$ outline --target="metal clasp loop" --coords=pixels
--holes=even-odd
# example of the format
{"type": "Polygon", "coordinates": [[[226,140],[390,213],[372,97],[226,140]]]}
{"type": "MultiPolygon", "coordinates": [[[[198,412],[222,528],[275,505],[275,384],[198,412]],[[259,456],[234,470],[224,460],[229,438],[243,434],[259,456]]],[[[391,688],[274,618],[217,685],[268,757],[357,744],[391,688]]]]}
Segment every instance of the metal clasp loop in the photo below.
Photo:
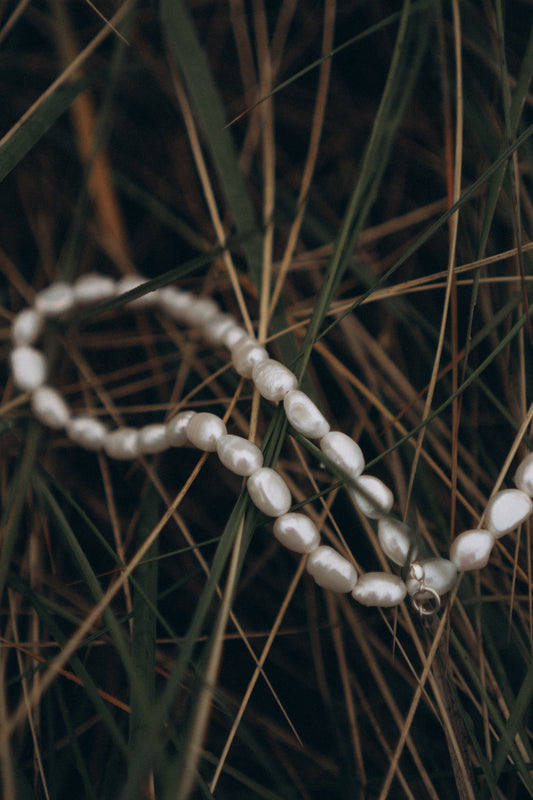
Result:
{"type": "Polygon", "coordinates": [[[438,613],[441,607],[441,598],[437,591],[430,587],[426,586],[423,586],[411,596],[412,605],[419,615],[427,617],[432,616],[438,613]],[[432,605],[427,605],[429,601],[432,605]],[[427,596],[429,593],[430,597],[427,596]]]}

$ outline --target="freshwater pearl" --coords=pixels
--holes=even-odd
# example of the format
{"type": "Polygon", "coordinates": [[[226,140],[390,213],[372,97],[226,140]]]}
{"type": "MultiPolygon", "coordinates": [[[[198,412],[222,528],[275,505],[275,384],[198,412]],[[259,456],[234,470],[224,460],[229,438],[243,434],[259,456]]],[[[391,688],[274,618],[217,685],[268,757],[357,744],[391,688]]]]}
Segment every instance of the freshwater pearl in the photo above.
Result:
{"type": "Polygon", "coordinates": [[[331,431],[321,438],[319,445],[322,451],[326,457],[352,478],[356,478],[362,473],[365,463],[364,457],[361,449],[357,443],[349,436],[339,431],[331,431]]]}
{"type": "Polygon", "coordinates": [[[217,450],[217,443],[219,439],[227,433],[226,427],[223,421],[217,416],[209,412],[200,412],[191,417],[186,430],[187,438],[192,445],[203,451],[214,452],[217,450]]]}
{"type": "Polygon", "coordinates": [[[403,567],[408,557],[412,560],[416,558],[417,554],[417,548],[410,549],[413,541],[412,537],[412,533],[408,525],[389,516],[383,516],[378,523],[378,540],[382,550],[387,557],[396,564],[403,567]]]}
{"type": "Polygon", "coordinates": [[[31,402],[32,411],[37,419],[49,427],[55,429],[60,429],[67,426],[70,416],[70,410],[60,394],[54,389],[48,386],[41,386],[32,393],[31,402]]]}
{"type": "MultiPolygon", "coordinates": [[[[116,286],[116,291],[117,295],[124,294],[143,285],[148,279],[140,276],[125,276],[119,280],[116,286]]],[[[159,302],[159,294],[160,290],[154,290],[133,300],[129,301],[128,305],[134,308],[150,308],[159,302]]]]}
{"type": "Polygon", "coordinates": [[[191,302],[192,296],[190,293],[181,291],[173,287],[168,286],[160,289],[158,296],[158,303],[162,311],[173,320],[179,322],[183,322],[183,316],[187,308],[191,302]]]}
{"type": "Polygon", "coordinates": [[[515,483],[518,488],[529,496],[533,498],[533,453],[531,453],[523,459],[517,470],[515,477],[515,483]]]}
{"type": "Polygon", "coordinates": [[[254,365],[261,361],[268,359],[268,354],[265,348],[260,345],[256,340],[250,337],[244,337],[231,349],[231,355],[234,368],[239,375],[245,378],[251,378],[254,365]]]}
{"type": "Polygon", "coordinates": [[[96,451],[103,448],[107,435],[107,429],[103,423],[94,417],[88,416],[79,416],[71,419],[67,427],[67,435],[72,441],[88,450],[96,451]]]}
{"type": "Polygon", "coordinates": [[[295,389],[297,385],[297,381],[296,377],[292,372],[279,362],[273,359],[266,359],[255,364],[252,371],[252,378],[255,385],[261,396],[270,401],[275,402],[282,400],[285,395],[291,390],[295,389]]]}
{"type": "Polygon", "coordinates": [[[196,411],[188,410],[179,413],[166,424],[166,437],[169,446],[180,447],[188,443],[187,432],[187,428],[190,421],[195,415],[196,411]]]}
{"type": "Polygon", "coordinates": [[[360,576],[355,587],[352,592],[352,597],[357,601],[365,606],[392,607],[400,604],[405,598],[407,593],[407,589],[403,580],[398,576],[382,572],[370,572],[360,576]]]}
{"type": "Polygon", "coordinates": [[[90,273],[80,277],[74,284],[73,287],[75,302],[81,305],[97,303],[113,298],[116,294],[117,290],[117,284],[113,279],[107,276],[96,273],[90,273]]]}
{"type": "Polygon", "coordinates": [[[450,560],[460,572],[485,568],[487,564],[495,541],[494,535],[490,531],[474,529],[466,531],[457,536],[452,543],[450,550],[450,560]]]}
{"type": "Polygon", "coordinates": [[[72,287],[69,283],[59,280],[37,294],[35,300],[35,306],[38,311],[46,316],[50,317],[57,316],[73,308],[75,301],[74,291],[72,287]]]}
{"type": "Polygon", "coordinates": [[[262,467],[263,463],[263,455],[260,449],[253,443],[239,436],[228,434],[222,436],[217,443],[217,453],[222,464],[234,473],[240,476],[249,476],[262,467]]]}
{"type": "Polygon", "coordinates": [[[307,516],[303,514],[295,512],[289,512],[277,518],[273,526],[273,533],[277,540],[284,546],[291,551],[303,554],[308,554],[316,550],[320,542],[320,534],[314,522],[307,516]]]}
{"type": "Polygon", "coordinates": [[[353,565],[333,548],[325,545],[319,547],[307,558],[306,569],[320,587],[339,593],[347,593],[353,591],[358,579],[357,573],[353,565]]]}
{"type": "Polygon", "coordinates": [[[18,389],[22,391],[33,391],[43,384],[46,378],[47,368],[47,363],[44,354],[40,351],[28,346],[20,346],[13,349],[10,356],[11,368],[14,382],[18,389]]]}
{"type": "Polygon", "coordinates": [[[107,433],[104,442],[104,449],[107,455],[112,458],[122,460],[127,460],[134,459],[139,455],[138,440],[138,431],[134,428],[122,427],[107,433]]]}
{"type": "Polygon", "coordinates": [[[349,489],[349,493],[352,497],[354,501],[363,514],[371,519],[378,519],[388,514],[392,507],[393,503],[393,495],[389,488],[378,478],[373,476],[363,475],[356,480],[357,489],[349,489]]]}
{"type": "Polygon", "coordinates": [[[516,489],[509,489],[498,492],[491,500],[487,506],[485,514],[485,520],[488,529],[498,538],[515,529],[530,516],[533,510],[533,503],[527,494],[520,490],[516,489]]]}
{"type": "Polygon", "coordinates": [[[311,439],[320,439],[328,433],[330,428],[329,424],[323,415],[312,400],[303,392],[299,390],[291,390],[283,398],[284,407],[287,418],[295,430],[311,439]]]}
{"type": "Polygon", "coordinates": [[[266,467],[262,467],[254,472],[247,480],[247,489],[251,499],[255,506],[262,512],[268,516],[274,517],[278,517],[288,512],[292,500],[289,488],[281,476],[273,469],[266,467]]]}
{"type": "Polygon", "coordinates": [[[205,326],[210,320],[215,318],[220,312],[219,307],[215,301],[210,298],[204,297],[193,297],[187,307],[183,314],[183,321],[190,326],[205,326]]]}
{"type": "Polygon", "coordinates": [[[244,339],[248,336],[246,330],[237,324],[227,330],[223,337],[222,342],[230,351],[238,343],[244,339]]]}
{"type": "Polygon", "coordinates": [[[140,428],[138,432],[138,448],[140,454],[154,454],[162,452],[168,448],[167,433],[166,425],[162,424],[150,424],[140,428]]]}
{"type": "Polygon", "coordinates": [[[213,318],[212,318],[205,324],[204,329],[206,340],[212,344],[223,344],[226,333],[237,325],[236,321],[232,315],[219,313],[213,318]]]}
{"type": "Polygon", "coordinates": [[[15,317],[11,329],[11,334],[12,340],[15,346],[32,345],[38,338],[42,330],[45,318],[43,314],[38,311],[34,308],[27,308],[18,313],[15,317]]]}
{"type": "Polygon", "coordinates": [[[430,588],[440,596],[446,593],[452,589],[456,582],[457,576],[457,568],[451,561],[441,558],[430,558],[412,562],[409,571],[415,573],[417,577],[409,576],[406,582],[407,591],[411,596],[416,594],[422,592],[417,599],[422,602],[431,598],[431,592],[423,592],[423,586],[430,588]]]}

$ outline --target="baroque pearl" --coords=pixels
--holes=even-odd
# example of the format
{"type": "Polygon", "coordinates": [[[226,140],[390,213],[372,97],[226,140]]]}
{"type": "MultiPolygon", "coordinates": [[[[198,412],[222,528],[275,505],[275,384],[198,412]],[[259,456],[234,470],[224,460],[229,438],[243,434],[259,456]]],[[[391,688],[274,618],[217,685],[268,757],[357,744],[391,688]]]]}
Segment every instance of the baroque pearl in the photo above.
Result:
{"type": "Polygon", "coordinates": [[[208,412],[202,412],[194,415],[190,420],[187,426],[186,432],[187,438],[191,444],[201,450],[214,453],[217,449],[217,443],[219,439],[227,433],[226,427],[223,421],[217,416],[208,412]]]}
{"type": "Polygon", "coordinates": [[[154,454],[162,452],[168,448],[167,435],[167,429],[165,424],[150,424],[139,429],[138,436],[138,448],[140,454],[154,454]]]}
{"type": "Polygon", "coordinates": [[[239,375],[245,378],[251,378],[253,367],[259,362],[268,359],[268,354],[265,348],[260,345],[256,340],[250,337],[244,337],[230,350],[234,368],[239,375]]]}
{"type": "Polygon", "coordinates": [[[411,563],[411,573],[419,574],[423,577],[421,579],[410,574],[406,582],[407,590],[410,596],[421,593],[417,600],[422,601],[432,598],[430,592],[423,592],[424,586],[436,592],[439,596],[444,594],[451,590],[455,584],[457,577],[457,569],[455,565],[447,559],[439,558],[429,558],[411,563]]]}
{"type": "Polygon", "coordinates": [[[116,282],[110,277],[96,273],[90,273],[80,277],[74,284],[73,287],[75,302],[82,305],[87,304],[99,303],[112,298],[116,295],[117,289],[116,282]]]}
{"type": "Polygon", "coordinates": [[[173,320],[179,322],[183,322],[183,316],[187,308],[191,301],[191,293],[181,291],[173,287],[165,287],[159,290],[158,303],[161,309],[173,320]]]}
{"type": "Polygon", "coordinates": [[[57,316],[69,310],[74,306],[75,300],[74,290],[69,283],[62,281],[57,281],[37,294],[35,300],[35,306],[38,311],[46,316],[50,317],[57,316]]]}
{"type": "Polygon", "coordinates": [[[498,538],[515,529],[530,516],[533,510],[533,503],[528,495],[522,491],[517,489],[509,489],[500,491],[492,498],[487,506],[485,516],[487,528],[498,538]]]}
{"type": "Polygon", "coordinates": [[[40,351],[28,346],[20,346],[13,349],[10,357],[13,379],[17,388],[23,391],[33,391],[43,384],[46,378],[47,368],[47,363],[44,354],[40,351]]]}
{"type": "Polygon", "coordinates": [[[307,558],[306,569],[320,587],[339,593],[347,593],[353,591],[358,579],[357,572],[350,562],[334,549],[326,545],[321,545],[307,558]]]}
{"type": "Polygon", "coordinates": [[[169,446],[178,447],[185,445],[188,441],[187,434],[187,428],[190,421],[197,413],[194,411],[190,410],[181,412],[171,419],[166,426],[166,435],[169,446]]]}
{"type": "Polygon", "coordinates": [[[518,468],[515,477],[515,483],[518,488],[529,496],[533,498],[533,453],[530,453],[521,463],[518,468]]]}
{"type": "Polygon", "coordinates": [[[348,475],[352,478],[356,478],[362,473],[365,463],[364,457],[361,449],[357,443],[349,436],[339,431],[329,431],[320,441],[320,447],[325,456],[344,471],[348,475]]]}
{"type": "Polygon", "coordinates": [[[16,315],[12,324],[11,333],[12,339],[15,346],[32,345],[38,338],[42,330],[45,318],[43,314],[34,308],[28,308],[23,310],[16,315]]]}
{"type": "Polygon", "coordinates": [[[203,297],[193,297],[187,307],[183,314],[183,321],[190,326],[203,326],[213,319],[220,313],[218,305],[211,298],[203,297]]]}
{"type": "Polygon", "coordinates": [[[288,512],[292,500],[289,488],[281,476],[273,469],[266,467],[262,467],[254,472],[247,480],[247,487],[251,500],[258,509],[268,516],[274,517],[278,517],[288,512]]]}
{"type": "Polygon", "coordinates": [[[282,400],[285,395],[291,390],[296,388],[297,384],[296,376],[287,368],[279,362],[274,359],[266,359],[255,364],[252,371],[252,379],[261,396],[270,401],[275,402],[282,400]]]}
{"type": "Polygon", "coordinates": [[[70,416],[69,408],[59,393],[54,389],[48,386],[42,386],[33,392],[31,399],[32,410],[37,419],[52,429],[60,429],[67,426],[70,416]]]}
{"type": "Polygon", "coordinates": [[[226,434],[219,439],[217,443],[217,453],[222,464],[239,476],[249,476],[262,467],[263,463],[263,455],[260,449],[253,443],[240,436],[230,434],[226,434]]]}
{"type": "Polygon", "coordinates": [[[312,520],[307,516],[303,514],[295,512],[289,512],[277,518],[273,526],[273,533],[277,540],[284,546],[291,551],[303,554],[308,554],[316,550],[320,542],[320,535],[316,526],[312,520]]]}
{"type": "Polygon", "coordinates": [[[312,400],[303,392],[295,389],[287,393],[283,399],[284,407],[287,418],[294,429],[303,435],[313,439],[320,439],[328,433],[330,427],[328,422],[312,400]]]}
{"type": "Polygon", "coordinates": [[[357,601],[365,606],[388,607],[392,607],[400,604],[405,598],[407,593],[407,589],[403,580],[398,576],[382,572],[370,572],[360,576],[352,592],[352,597],[357,601]]]}
{"type": "Polygon", "coordinates": [[[463,532],[454,539],[450,549],[450,559],[459,572],[485,568],[487,564],[493,547],[495,542],[495,537],[490,531],[474,529],[463,532]]]}
{"type": "Polygon", "coordinates": [[[417,554],[416,548],[410,549],[413,541],[411,531],[408,525],[389,516],[384,516],[378,520],[378,539],[382,550],[387,557],[396,564],[400,566],[404,566],[409,554],[412,560],[416,558],[417,554]]]}
{"type": "Polygon", "coordinates": [[[104,449],[107,455],[112,458],[122,460],[136,459],[139,454],[138,441],[138,432],[135,428],[123,427],[107,433],[104,442],[104,449]]]}
{"type": "Polygon", "coordinates": [[[224,343],[224,337],[229,330],[236,327],[237,323],[233,316],[227,314],[217,313],[217,315],[206,323],[204,327],[205,336],[208,341],[213,344],[220,344],[224,343]]]}
{"type": "Polygon", "coordinates": [[[349,493],[352,497],[354,501],[363,514],[371,519],[378,519],[388,514],[392,507],[393,503],[393,496],[390,490],[379,478],[367,475],[363,475],[356,480],[357,489],[349,489],[349,493]]]}
{"type": "Polygon", "coordinates": [[[72,441],[86,449],[95,451],[103,448],[107,435],[107,428],[102,422],[95,418],[90,416],[79,416],[71,419],[67,427],[67,434],[72,441]]]}

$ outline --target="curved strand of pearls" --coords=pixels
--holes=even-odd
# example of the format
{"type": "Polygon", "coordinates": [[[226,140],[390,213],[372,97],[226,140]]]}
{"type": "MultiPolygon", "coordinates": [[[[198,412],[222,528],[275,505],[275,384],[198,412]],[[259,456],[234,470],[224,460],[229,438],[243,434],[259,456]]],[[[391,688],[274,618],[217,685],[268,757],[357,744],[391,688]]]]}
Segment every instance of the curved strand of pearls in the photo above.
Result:
{"type": "Polygon", "coordinates": [[[164,424],[148,424],[139,429],[124,426],[112,430],[90,414],[73,415],[59,392],[47,384],[48,363],[44,354],[34,346],[42,332],[47,318],[55,318],[81,307],[109,300],[144,284],[142,276],[128,276],[117,281],[94,272],[80,277],[73,285],[60,280],[38,293],[33,306],[17,313],[10,328],[13,345],[10,360],[13,381],[19,390],[30,393],[31,408],[36,418],[51,429],[64,430],[72,442],[88,450],[103,450],[112,458],[126,460],[161,452],[170,447],[193,446],[204,452],[216,452],[222,464],[235,474],[244,478],[251,501],[265,515],[274,518],[273,535],[288,550],[307,556],[306,568],[317,584],[336,593],[351,593],[353,598],[365,606],[392,607],[402,603],[408,593],[420,614],[433,614],[440,606],[440,598],[454,587],[459,572],[484,568],[497,539],[520,526],[533,512],[533,452],[520,463],[515,478],[516,489],[501,490],[490,500],[485,513],[486,529],[472,529],[459,534],[452,543],[449,558],[418,559],[408,526],[391,516],[393,493],[378,477],[362,474],[366,459],[357,443],[341,431],[331,431],[329,423],[313,401],[297,387],[297,377],[277,360],[270,358],[266,349],[210,298],[198,297],[171,286],[155,290],[129,302],[132,308],[157,308],[177,323],[199,327],[207,342],[228,348],[234,368],[240,376],[252,380],[261,397],[271,402],[282,402],[290,426],[308,438],[317,440],[325,457],[352,481],[348,492],[363,515],[378,521],[378,540],[384,554],[396,565],[409,568],[407,580],[387,572],[370,572],[359,576],[353,564],[330,546],[320,544],[320,533],[309,516],[290,511],[292,497],[286,482],[276,470],[264,466],[262,450],[246,439],[229,433],[220,417],[208,412],[182,411],[164,424]]]}

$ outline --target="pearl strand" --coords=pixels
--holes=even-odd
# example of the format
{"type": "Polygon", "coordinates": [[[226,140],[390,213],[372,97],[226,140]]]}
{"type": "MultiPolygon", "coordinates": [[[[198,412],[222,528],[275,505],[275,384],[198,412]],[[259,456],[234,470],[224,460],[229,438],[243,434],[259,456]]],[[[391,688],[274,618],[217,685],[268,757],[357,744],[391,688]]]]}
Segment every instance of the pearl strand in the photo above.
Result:
{"type": "Polygon", "coordinates": [[[292,497],[286,482],[276,470],[263,466],[262,450],[245,438],[228,433],[223,420],[209,412],[182,411],[166,424],[150,424],[140,428],[122,427],[111,430],[91,415],[74,416],[60,394],[46,383],[48,368],[46,357],[35,345],[48,318],[54,318],[79,308],[112,299],[144,284],[142,277],[127,277],[116,282],[103,275],[89,273],[71,285],[60,280],[37,294],[34,305],[16,314],[11,330],[13,348],[10,358],[13,381],[19,390],[30,393],[32,411],[38,420],[52,429],[64,430],[73,443],[90,450],[103,450],[111,458],[127,460],[189,444],[204,452],[216,452],[222,464],[235,474],[245,478],[250,500],[264,515],[274,518],[273,534],[289,550],[307,556],[306,569],[318,585],[338,593],[350,593],[354,599],[366,606],[392,607],[402,603],[408,593],[420,615],[431,614],[440,608],[440,598],[454,587],[459,573],[485,567],[497,539],[521,525],[533,512],[533,452],[522,461],[515,476],[516,489],[501,490],[491,499],[484,514],[485,528],[465,531],[453,540],[449,559],[431,558],[417,560],[408,526],[391,516],[394,495],[378,477],[362,474],[366,460],[357,443],[341,431],[331,431],[329,423],[311,399],[297,387],[296,375],[269,355],[265,348],[211,299],[196,296],[172,287],[158,289],[128,303],[132,308],[157,308],[177,323],[199,327],[208,343],[223,346],[229,350],[233,366],[240,376],[252,380],[261,397],[273,403],[283,402],[285,413],[293,429],[318,443],[323,455],[350,480],[349,494],[363,515],[378,521],[378,541],[384,554],[396,565],[404,568],[409,558],[407,581],[389,572],[371,572],[359,575],[351,562],[328,545],[321,545],[319,532],[309,516],[291,511],[292,497]]]}

